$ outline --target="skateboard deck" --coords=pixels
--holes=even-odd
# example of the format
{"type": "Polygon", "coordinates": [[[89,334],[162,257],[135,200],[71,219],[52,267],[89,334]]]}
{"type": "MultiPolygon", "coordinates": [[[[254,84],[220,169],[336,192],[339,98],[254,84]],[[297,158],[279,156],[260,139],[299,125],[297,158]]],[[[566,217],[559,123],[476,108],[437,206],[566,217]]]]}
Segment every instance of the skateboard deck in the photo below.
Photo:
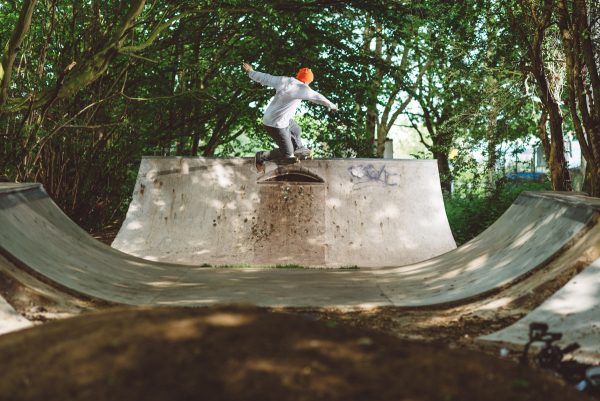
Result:
{"type": "Polygon", "coordinates": [[[297,164],[299,164],[300,160],[296,158],[296,159],[291,160],[287,159],[276,159],[265,161],[261,163],[255,162],[255,166],[256,170],[259,174],[264,175],[265,173],[267,164],[271,163],[275,164],[279,167],[280,166],[289,166],[297,164]]]}
{"type": "Polygon", "coordinates": [[[267,163],[272,163],[278,166],[288,166],[298,164],[303,160],[312,159],[312,151],[306,152],[301,151],[294,154],[295,158],[291,159],[291,158],[267,160],[259,163],[255,156],[255,166],[256,170],[259,174],[264,175],[266,168],[267,163]]]}

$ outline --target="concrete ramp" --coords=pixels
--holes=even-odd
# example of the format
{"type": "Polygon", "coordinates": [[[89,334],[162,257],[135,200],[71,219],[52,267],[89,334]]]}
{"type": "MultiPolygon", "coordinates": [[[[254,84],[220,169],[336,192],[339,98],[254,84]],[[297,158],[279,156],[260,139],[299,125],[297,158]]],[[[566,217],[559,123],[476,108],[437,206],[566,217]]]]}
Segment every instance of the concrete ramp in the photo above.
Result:
{"type": "Polygon", "coordinates": [[[380,284],[393,303],[408,306],[420,306],[424,304],[423,294],[427,297],[426,303],[445,303],[477,296],[485,289],[499,288],[549,262],[561,252],[573,246],[583,232],[596,224],[599,203],[597,199],[548,192],[548,193],[523,193],[498,220],[477,237],[451,252],[423,262],[386,271],[386,280],[380,284]],[[426,294],[422,292],[425,287],[429,290],[426,294]]]}
{"type": "Polygon", "coordinates": [[[31,322],[17,313],[14,309],[4,298],[0,296],[0,335],[3,334],[22,329],[27,328],[32,326],[31,322]]]}
{"type": "Polygon", "coordinates": [[[213,266],[230,265],[295,265],[321,267],[373,267],[405,265],[428,259],[456,248],[444,209],[436,161],[430,160],[385,160],[379,159],[307,160],[292,166],[281,167],[268,163],[265,176],[256,174],[253,159],[184,158],[180,157],[144,157],[141,163],[127,217],[112,245],[115,249],[149,260],[195,265],[206,263],[213,266]]]}
{"type": "Polygon", "coordinates": [[[496,342],[521,346],[525,345],[528,340],[529,324],[533,322],[542,322],[547,323],[551,332],[559,332],[563,334],[562,340],[555,342],[562,347],[574,342],[580,343],[581,348],[573,353],[576,359],[593,363],[600,359],[600,258],[572,279],[561,289],[525,317],[509,327],[489,335],[478,338],[485,342],[496,342]]]}
{"type": "Polygon", "coordinates": [[[504,215],[482,235],[463,246],[433,259],[408,266],[377,269],[275,269],[243,268],[208,268],[149,261],[120,252],[94,240],[64,215],[39,184],[0,185],[0,253],[16,266],[70,293],[123,304],[152,304],[194,306],[221,303],[250,303],[263,306],[305,306],[309,307],[332,306],[348,307],[393,306],[423,306],[460,302],[500,290],[539,269],[577,244],[583,234],[598,229],[597,221],[600,204],[597,199],[553,193],[523,193],[504,215]]]}

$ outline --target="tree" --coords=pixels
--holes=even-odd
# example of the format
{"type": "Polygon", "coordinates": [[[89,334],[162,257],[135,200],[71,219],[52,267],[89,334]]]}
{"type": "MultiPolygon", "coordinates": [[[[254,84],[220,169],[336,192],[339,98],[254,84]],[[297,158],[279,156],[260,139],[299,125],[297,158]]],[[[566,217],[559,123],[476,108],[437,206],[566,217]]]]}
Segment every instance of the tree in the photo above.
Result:
{"type": "Polygon", "coordinates": [[[418,111],[406,113],[413,127],[419,134],[421,141],[437,161],[443,190],[450,194],[453,180],[449,157],[456,138],[462,135],[474,135],[481,123],[479,118],[483,105],[487,99],[482,97],[482,84],[486,78],[484,51],[479,38],[482,34],[476,28],[482,11],[475,2],[462,2],[458,4],[440,3],[434,14],[436,16],[427,21],[426,28],[428,35],[424,40],[429,52],[429,59],[423,77],[417,80],[414,90],[410,91],[418,105],[418,111]]]}
{"type": "Polygon", "coordinates": [[[527,58],[523,60],[522,66],[525,73],[532,75],[535,81],[539,97],[544,108],[550,128],[550,137],[540,137],[542,142],[546,141],[544,148],[549,149],[548,160],[553,188],[558,191],[564,191],[571,190],[571,181],[564,151],[563,124],[563,115],[559,103],[559,99],[553,90],[554,84],[560,78],[547,69],[544,51],[544,46],[548,31],[551,27],[554,7],[554,0],[517,0],[514,13],[510,8],[508,13],[513,31],[517,33],[516,37],[522,47],[526,52],[527,58]]]}
{"type": "Polygon", "coordinates": [[[240,68],[241,61],[251,62],[257,69],[277,75],[293,75],[300,66],[310,66],[317,74],[313,87],[340,105],[339,114],[308,104],[300,117],[306,134],[321,156],[381,156],[386,136],[402,114],[409,115],[438,160],[445,190],[449,188],[452,173],[448,155],[459,139],[463,143],[488,142],[490,170],[500,142],[524,129],[523,115],[519,113],[521,84],[511,75],[516,53],[529,64],[527,53],[519,50],[503,30],[502,17],[493,18],[489,0],[404,2],[316,0],[270,0],[261,2],[190,0],[133,1],[91,0],[86,2],[30,1],[3,3],[0,18],[0,36],[5,39],[0,75],[0,172],[16,180],[39,181],[75,221],[105,223],[121,212],[130,193],[139,160],[143,155],[216,156],[248,155],[269,143],[260,125],[261,112],[273,94],[245,77],[240,68]]]}
{"type": "Polygon", "coordinates": [[[362,64],[361,80],[367,83],[364,97],[359,96],[357,100],[358,124],[365,127],[366,144],[375,143],[375,153],[377,157],[383,157],[385,141],[391,128],[399,117],[406,109],[412,100],[415,88],[421,80],[431,61],[423,49],[428,43],[422,39],[423,34],[418,23],[411,21],[408,28],[387,32],[380,18],[372,18],[367,16],[365,20],[365,27],[363,31],[363,43],[360,50],[365,58],[373,61],[362,64]]]}
{"type": "Polygon", "coordinates": [[[586,180],[586,186],[592,196],[600,196],[600,77],[599,72],[600,48],[597,44],[600,38],[600,7],[589,4],[584,0],[559,0],[557,6],[558,20],[566,63],[567,95],[567,101],[571,118],[576,135],[587,163],[586,180]]]}
{"type": "Polygon", "coordinates": [[[7,44],[5,51],[0,64],[0,115],[8,97],[8,88],[11,81],[14,63],[18,50],[22,43],[30,27],[33,14],[37,1],[38,0],[25,0],[22,6],[18,21],[13,31],[11,38],[7,44]]]}

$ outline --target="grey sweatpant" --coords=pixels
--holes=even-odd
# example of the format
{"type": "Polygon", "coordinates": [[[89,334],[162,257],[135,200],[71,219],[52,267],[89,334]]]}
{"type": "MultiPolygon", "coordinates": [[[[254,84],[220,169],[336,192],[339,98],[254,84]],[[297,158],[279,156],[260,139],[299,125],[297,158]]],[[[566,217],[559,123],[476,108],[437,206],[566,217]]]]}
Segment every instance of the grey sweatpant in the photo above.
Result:
{"type": "Polygon", "coordinates": [[[277,159],[292,158],[296,150],[305,148],[304,147],[301,140],[301,128],[294,120],[290,120],[289,126],[284,128],[278,128],[264,125],[264,127],[267,132],[275,142],[277,144],[278,148],[263,153],[261,157],[262,161],[267,161],[277,159]]]}

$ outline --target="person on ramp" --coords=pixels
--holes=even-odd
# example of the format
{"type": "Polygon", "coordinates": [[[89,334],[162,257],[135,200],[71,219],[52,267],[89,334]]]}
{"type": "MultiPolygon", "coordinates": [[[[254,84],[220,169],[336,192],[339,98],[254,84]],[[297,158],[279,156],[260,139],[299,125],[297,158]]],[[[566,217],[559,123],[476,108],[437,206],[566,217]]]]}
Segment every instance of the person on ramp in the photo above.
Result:
{"type": "Polygon", "coordinates": [[[308,68],[301,68],[298,72],[296,77],[274,76],[253,70],[252,65],[243,62],[242,68],[247,72],[249,77],[262,85],[274,88],[276,92],[264,113],[263,124],[266,131],[279,147],[270,151],[260,151],[256,153],[255,158],[256,169],[260,173],[264,172],[266,161],[275,160],[280,164],[293,164],[299,159],[311,158],[312,151],[302,144],[300,127],[293,119],[297,108],[304,99],[327,107],[333,111],[337,111],[338,107],[322,95],[309,87],[314,78],[312,71],[308,68]]]}

